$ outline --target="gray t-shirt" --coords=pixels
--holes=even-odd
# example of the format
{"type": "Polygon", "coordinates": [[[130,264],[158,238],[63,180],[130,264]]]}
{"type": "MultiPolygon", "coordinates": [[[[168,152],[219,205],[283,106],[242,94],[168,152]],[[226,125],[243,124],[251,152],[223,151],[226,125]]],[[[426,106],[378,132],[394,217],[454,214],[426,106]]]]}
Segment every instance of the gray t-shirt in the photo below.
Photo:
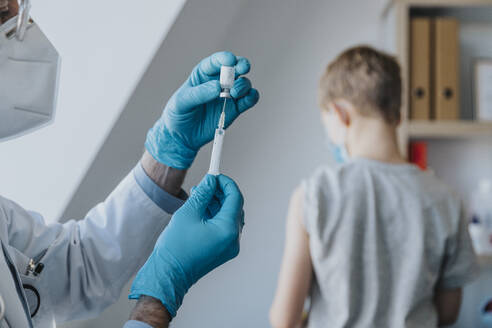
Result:
{"type": "Polygon", "coordinates": [[[322,167],[303,183],[306,197],[304,203],[305,228],[308,232],[314,275],[311,291],[311,308],[308,327],[375,327],[379,328],[390,327],[437,327],[437,313],[433,304],[434,288],[447,289],[459,288],[475,277],[477,268],[475,255],[469,238],[464,209],[461,200],[431,173],[422,171],[410,164],[391,164],[363,159],[355,159],[339,168],[322,167]]]}

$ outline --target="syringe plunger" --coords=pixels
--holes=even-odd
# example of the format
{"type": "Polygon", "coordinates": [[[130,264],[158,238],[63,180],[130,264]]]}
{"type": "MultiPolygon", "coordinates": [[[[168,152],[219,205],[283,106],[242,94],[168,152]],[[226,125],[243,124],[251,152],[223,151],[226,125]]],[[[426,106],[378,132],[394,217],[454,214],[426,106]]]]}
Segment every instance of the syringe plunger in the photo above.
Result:
{"type": "Polygon", "coordinates": [[[220,166],[222,150],[223,146],[225,130],[219,128],[215,132],[215,137],[214,139],[212,152],[210,165],[208,173],[209,174],[216,176],[220,175],[220,166]]]}
{"type": "Polygon", "coordinates": [[[220,83],[222,90],[221,94],[220,95],[221,98],[230,98],[230,89],[233,87],[235,79],[235,68],[233,67],[227,66],[223,66],[221,67],[220,76],[220,83]]]}

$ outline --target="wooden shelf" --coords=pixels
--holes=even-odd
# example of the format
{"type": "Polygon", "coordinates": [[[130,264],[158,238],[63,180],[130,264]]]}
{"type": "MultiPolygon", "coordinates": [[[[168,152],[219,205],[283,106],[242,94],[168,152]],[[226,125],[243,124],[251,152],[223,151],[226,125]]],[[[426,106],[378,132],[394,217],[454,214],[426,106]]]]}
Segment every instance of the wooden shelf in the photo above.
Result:
{"type": "MultiPolygon", "coordinates": [[[[394,18],[396,34],[396,51],[401,67],[402,78],[406,85],[410,85],[410,69],[409,65],[410,59],[410,44],[409,40],[410,34],[410,25],[412,14],[412,10],[416,8],[433,10],[434,9],[446,9],[467,12],[468,9],[473,9],[474,15],[479,12],[482,7],[488,10],[492,10],[492,0],[387,0],[386,5],[382,8],[381,19],[391,21],[390,16],[394,18]]],[[[411,139],[459,139],[484,137],[488,137],[492,138],[492,122],[454,121],[450,121],[446,122],[442,121],[437,122],[433,121],[408,121],[409,113],[409,96],[408,92],[403,92],[403,99],[402,114],[403,120],[398,134],[399,140],[399,144],[402,152],[406,153],[408,149],[408,144],[411,139]]]]}
{"type": "Polygon", "coordinates": [[[408,133],[411,138],[470,138],[484,136],[492,136],[492,122],[459,121],[408,121],[408,133]]]}
{"type": "Polygon", "coordinates": [[[385,5],[383,8],[381,16],[383,18],[387,17],[387,16],[392,9],[395,4],[402,4],[408,6],[431,7],[463,7],[467,6],[471,7],[476,6],[487,6],[492,5],[492,0],[387,0],[385,5]]]}
{"type": "Polygon", "coordinates": [[[492,5],[492,0],[389,0],[386,5],[385,10],[389,10],[393,5],[398,4],[403,4],[411,6],[434,7],[454,7],[452,6],[460,7],[481,6],[485,6],[492,5]]]}

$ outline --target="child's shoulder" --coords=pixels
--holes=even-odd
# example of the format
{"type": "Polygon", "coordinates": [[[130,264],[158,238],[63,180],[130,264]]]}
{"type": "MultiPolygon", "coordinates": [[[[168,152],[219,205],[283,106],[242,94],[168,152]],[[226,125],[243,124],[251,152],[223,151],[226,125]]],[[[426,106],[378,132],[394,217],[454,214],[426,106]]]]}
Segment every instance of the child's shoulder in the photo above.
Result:
{"type": "Polygon", "coordinates": [[[366,160],[357,160],[338,166],[322,165],[316,168],[302,183],[306,191],[311,192],[319,193],[320,191],[350,194],[354,192],[365,192],[362,190],[376,184],[382,184],[386,187],[382,189],[387,191],[392,189],[391,184],[396,189],[404,188],[408,192],[418,196],[423,202],[429,205],[443,202],[455,205],[460,204],[461,200],[457,193],[448,185],[440,179],[431,171],[422,171],[415,166],[410,164],[390,164],[366,160]],[[369,181],[369,186],[365,185],[369,181]]]}
{"type": "Polygon", "coordinates": [[[313,184],[326,183],[330,181],[338,179],[342,171],[342,167],[340,166],[320,165],[306,178],[303,181],[303,183],[308,184],[313,184]]]}
{"type": "Polygon", "coordinates": [[[342,183],[341,184],[342,177],[347,171],[344,165],[340,166],[321,165],[316,168],[309,176],[302,180],[301,185],[305,192],[309,196],[331,193],[339,193],[342,183]]]}
{"type": "Polygon", "coordinates": [[[440,204],[445,204],[450,207],[454,209],[460,208],[463,204],[462,200],[458,193],[451,187],[441,179],[435,175],[433,171],[420,171],[415,181],[416,191],[420,193],[422,197],[426,199],[429,206],[440,204]]]}

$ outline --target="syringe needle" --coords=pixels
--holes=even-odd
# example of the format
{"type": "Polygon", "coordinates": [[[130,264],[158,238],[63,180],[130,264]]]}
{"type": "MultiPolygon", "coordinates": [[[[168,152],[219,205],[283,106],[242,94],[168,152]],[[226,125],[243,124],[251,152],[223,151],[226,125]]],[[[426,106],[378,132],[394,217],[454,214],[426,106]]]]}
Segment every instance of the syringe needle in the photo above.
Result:
{"type": "Polygon", "coordinates": [[[223,114],[225,111],[227,100],[227,98],[224,98],[224,102],[222,110],[223,114]]]}
{"type": "Polygon", "coordinates": [[[218,127],[220,129],[224,129],[225,123],[225,113],[227,98],[224,98],[224,103],[220,117],[218,127]]]}

